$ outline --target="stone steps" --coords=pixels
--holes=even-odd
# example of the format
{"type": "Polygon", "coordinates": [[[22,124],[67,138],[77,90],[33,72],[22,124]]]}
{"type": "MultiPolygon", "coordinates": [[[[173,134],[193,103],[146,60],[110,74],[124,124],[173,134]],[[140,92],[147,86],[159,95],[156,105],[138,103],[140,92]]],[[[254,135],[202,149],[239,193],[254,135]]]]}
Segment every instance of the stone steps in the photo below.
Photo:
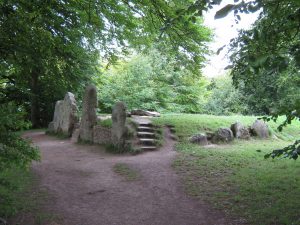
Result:
{"type": "Polygon", "coordinates": [[[138,132],[152,132],[155,130],[151,127],[144,126],[140,126],[137,128],[138,132]]]}
{"type": "Polygon", "coordinates": [[[143,151],[152,151],[157,149],[156,142],[157,141],[155,133],[155,129],[152,123],[150,122],[140,122],[138,127],[137,130],[138,131],[137,133],[139,148],[143,151]]]}
{"type": "Polygon", "coordinates": [[[144,138],[140,138],[139,141],[140,144],[146,145],[155,144],[156,139],[144,138]]]}
{"type": "Polygon", "coordinates": [[[141,146],[143,147],[139,147],[144,151],[152,151],[157,149],[157,147],[155,146],[141,146]]]}
{"type": "Polygon", "coordinates": [[[141,138],[155,138],[155,133],[151,132],[137,132],[137,136],[141,138]]]}
{"type": "Polygon", "coordinates": [[[150,122],[142,122],[138,124],[140,125],[138,126],[147,127],[153,127],[153,124],[150,122]]]}

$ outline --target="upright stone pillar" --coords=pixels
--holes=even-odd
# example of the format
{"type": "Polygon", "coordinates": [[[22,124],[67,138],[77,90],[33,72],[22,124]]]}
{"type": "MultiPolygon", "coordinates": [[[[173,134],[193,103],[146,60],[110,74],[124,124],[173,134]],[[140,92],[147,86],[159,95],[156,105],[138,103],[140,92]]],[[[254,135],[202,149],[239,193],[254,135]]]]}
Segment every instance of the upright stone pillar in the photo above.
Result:
{"type": "Polygon", "coordinates": [[[64,100],[60,100],[56,102],[53,120],[49,125],[48,128],[49,132],[54,133],[59,133],[67,136],[71,136],[74,129],[75,124],[78,122],[76,101],[74,96],[71,92],[67,92],[64,98],[64,100]]]}
{"type": "Polygon", "coordinates": [[[97,110],[97,90],[95,86],[93,85],[88,85],[86,88],[84,97],[83,101],[82,114],[79,131],[79,135],[78,140],[82,141],[93,142],[93,127],[96,125],[97,121],[96,108],[97,110]]]}
{"type": "Polygon", "coordinates": [[[119,149],[123,149],[125,147],[126,139],[127,129],[125,125],[126,121],[126,107],[124,103],[122,102],[117,102],[113,108],[112,115],[112,142],[115,147],[119,149]]]}

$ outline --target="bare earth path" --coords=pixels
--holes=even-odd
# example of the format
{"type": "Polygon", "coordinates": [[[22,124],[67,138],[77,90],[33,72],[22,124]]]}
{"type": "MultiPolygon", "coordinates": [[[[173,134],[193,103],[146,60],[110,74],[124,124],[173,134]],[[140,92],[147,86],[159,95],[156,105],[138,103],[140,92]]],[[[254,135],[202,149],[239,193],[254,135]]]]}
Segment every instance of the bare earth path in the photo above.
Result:
{"type": "Polygon", "coordinates": [[[230,224],[221,213],[210,210],[208,206],[186,195],[178,177],[171,167],[172,162],[177,153],[173,149],[174,143],[169,137],[169,131],[164,130],[165,144],[160,150],[146,153],[135,156],[113,155],[105,153],[99,146],[80,145],[72,143],[68,140],[61,140],[48,136],[41,132],[27,133],[27,137],[31,138],[35,145],[39,146],[42,156],[42,161],[33,165],[33,170],[40,178],[40,188],[46,189],[53,198],[47,205],[48,209],[58,214],[64,219],[58,224],[69,225],[189,225],[230,224]],[[127,181],[121,176],[115,173],[112,169],[116,163],[126,163],[132,168],[138,170],[141,175],[141,179],[131,182],[127,181]]]}

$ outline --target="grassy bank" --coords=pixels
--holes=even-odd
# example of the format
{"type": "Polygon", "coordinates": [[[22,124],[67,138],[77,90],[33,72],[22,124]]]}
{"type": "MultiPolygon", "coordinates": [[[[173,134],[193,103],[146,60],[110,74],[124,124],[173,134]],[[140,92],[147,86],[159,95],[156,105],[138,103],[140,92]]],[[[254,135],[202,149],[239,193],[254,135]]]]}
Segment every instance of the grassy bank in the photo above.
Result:
{"type": "MultiPolygon", "coordinates": [[[[218,116],[210,115],[188,114],[166,114],[154,119],[154,123],[157,125],[162,125],[167,124],[174,125],[176,130],[177,135],[182,138],[188,137],[196,133],[210,131],[215,131],[221,127],[230,127],[231,124],[238,121],[242,123],[246,126],[251,126],[258,117],[252,116],[218,116]]],[[[277,123],[270,121],[268,124],[271,132],[281,139],[286,140],[293,140],[297,137],[300,137],[300,122],[295,122],[289,126],[284,128],[284,132],[279,132],[277,129],[278,125],[285,119],[283,117],[279,118],[277,123]]]]}
{"type": "Polygon", "coordinates": [[[18,168],[15,168],[4,171],[1,171],[0,176],[0,218],[4,219],[9,224],[23,225],[28,224],[36,225],[47,224],[57,224],[53,222],[58,222],[58,223],[62,220],[61,217],[52,212],[49,212],[44,209],[44,206],[48,204],[48,202],[52,200],[47,190],[45,189],[38,188],[38,177],[31,172],[33,171],[18,168]]]}
{"type": "Polygon", "coordinates": [[[292,139],[299,138],[300,124],[296,123],[286,128],[283,133],[279,133],[275,128],[279,125],[272,122],[268,124],[271,130],[279,139],[260,140],[254,139],[247,141],[235,141],[231,144],[209,147],[203,147],[188,143],[185,138],[196,133],[208,131],[213,131],[220,127],[229,127],[231,123],[239,121],[246,125],[251,125],[257,117],[231,116],[187,115],[164,115],[160,118],[154,120],[156,124],[171,124],[175,126],[176,133],[181,137],[179,142],[175,148],[181,153],[174,163],[174,167],[181,175],[188,193],[199,198],[210,202],[216,207],[228,212],[232,217],[241,218],[251,224],[300,224],[300,179],[299,175],[300,171],[300,161],[289,160],[287,159],[265,160],[263,156],[267,153],[276,148],[282,147],[292,143],[292,139]]]}
{"type": "Polygon", "coordinates": [[[0,217],[5,218],[10,217],[14,215],[18,212],[26,208],[28,208],[26,196],[31,189],[32,184],[34,179],[32,175],[29,171],[23,169],[17,168],[13,168],[5,171],[1,171],[0,176],[1,185],[0,186],[0,217]]]}

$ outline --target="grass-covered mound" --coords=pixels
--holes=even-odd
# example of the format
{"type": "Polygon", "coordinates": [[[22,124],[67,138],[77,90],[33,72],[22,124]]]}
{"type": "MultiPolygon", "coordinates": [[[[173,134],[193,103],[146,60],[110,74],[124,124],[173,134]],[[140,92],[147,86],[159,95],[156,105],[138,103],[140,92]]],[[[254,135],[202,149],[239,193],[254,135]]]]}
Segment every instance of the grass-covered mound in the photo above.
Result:
{"type": "Polygon", "coordinates": [[[181,153],[174,163],[174,167],[182,175],[187,192],[193,195],[210,202],[227,212],[232,216],[238,218],[244,218],[249,224],[300,224],[300,202],[299,198],[300,194],[300,161],[285,159],[265,160],[264,155],[277,148],[283,147],[293,142],[293,139],[300,138],[300,126],[299,122],[286,127],[282,133],[278,132],[276,128],[283,119],[282,117],[277,124],[273,122],[268,123],[271,130],[279,139],[272,139],[264,140],[254,139],[247,141],[242,141],[236,140],[230,144],[208,147],[204,147],[188,143],[186,137],[196,133],[208,131],[214,131],[220,127],[229,127],[231,123],[239,121],[246,125],[251,125],[257,117],[249,116],[221,116],[203,115],[169,114],[153,120],[158,124],[170,124],[175,126],[176,133],[181,137],[179,142],[175,148],[181,153]]]}

